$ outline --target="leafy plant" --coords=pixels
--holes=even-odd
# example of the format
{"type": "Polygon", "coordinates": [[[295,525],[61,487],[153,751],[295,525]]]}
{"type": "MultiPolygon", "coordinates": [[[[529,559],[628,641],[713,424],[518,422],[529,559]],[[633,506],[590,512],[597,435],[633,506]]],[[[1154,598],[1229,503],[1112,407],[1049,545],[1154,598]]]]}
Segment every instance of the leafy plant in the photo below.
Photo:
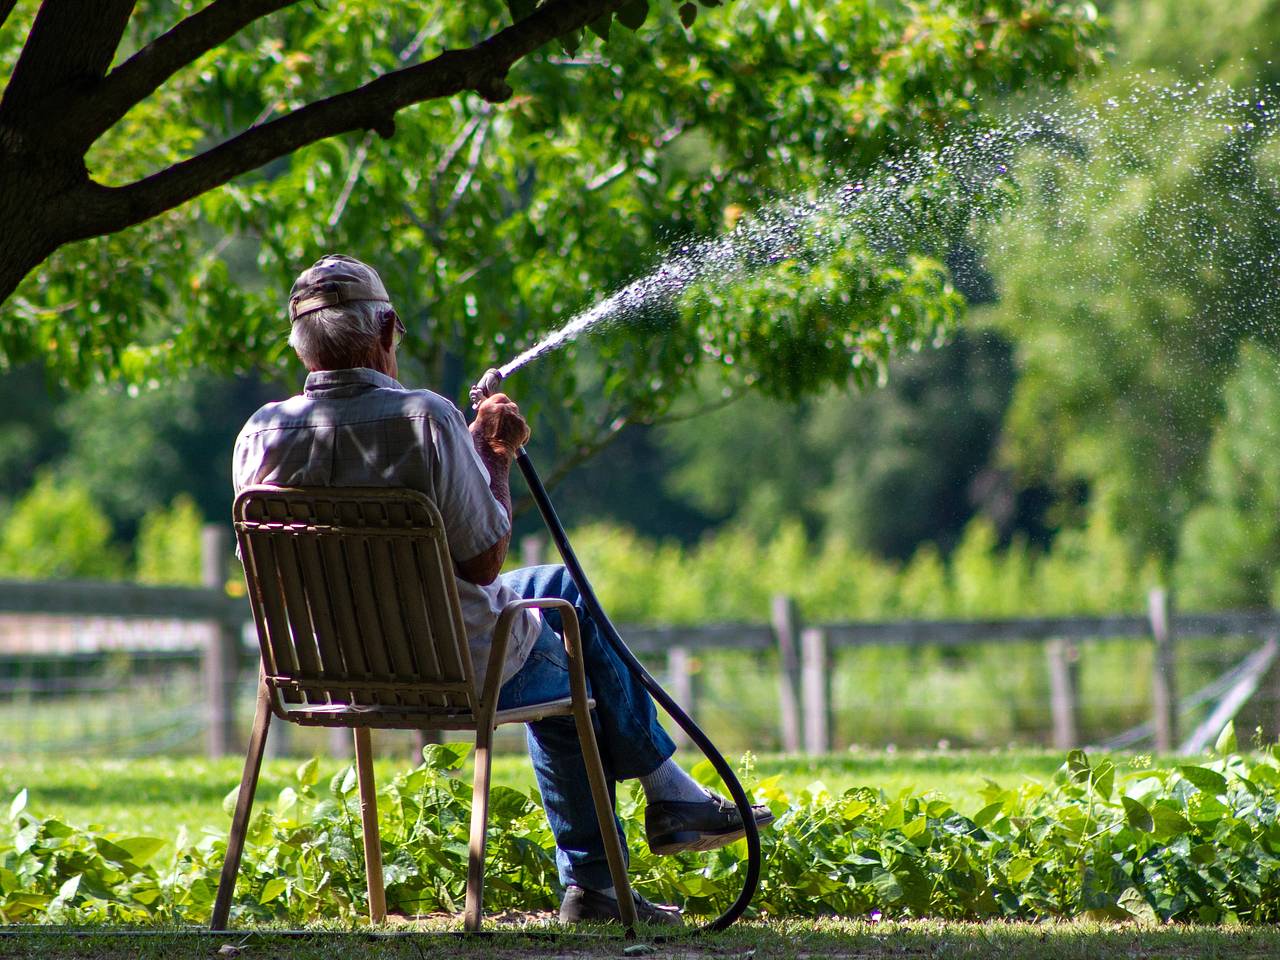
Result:
{"type": "MultiPolygon", "coordinates": [[[[791,795],[775,776],[756,781],[748,756],[742,769],[757,800],[768,803],[779,819],[762,835],[766,867],[755,907],[765,915],[938,917],[956,919],[1074,917],[1128,921],[1273,922],[1280,917],[1280,749],[1242,757],[1228,728],[1213,759],[1155,770],[1141,757],[1122,770],[1115,760],[1072,752],[1051,781],[1008,789],[989,781],[982,809],[967,817],[937,793],[891,795],[865,786],[834,795],[820,782],[791,795]]],[[[223,849],[221,836],[174,842],[82,830],[28,812],[24,790],[11,803],[8,832],[0,836],[0,920],[7,922],[200,922],[208,917],[223,849]]],[[[242,921],[361,922],[365,897],[355,774],[349,767],[321,786],[315,760],[307,760],[274,801],[264,797],[251,825],[234,909],[242,921]]],[[[409,914],[460,910],[465,884],[470,787],[453,773],[463,766],[468,747],[450,743],[426,747],[423,764],[386,784],[378,797],[389,909],[409,914]]],[[[493,793],[486,901],[490,908],[550,909],[558,900],[551,835],[536,795],[498,786],[493,793]]],[[[682,902],[693,916],[717,913],[738,891],[742,843],[705,855],[654,858],[640,842],[631,849],[631,872],[637,887],[649,897],[682,902]]],[[[634,789],[620,793],[619,811],[633,840],[642,836],[642,794],[634,789]]],[[[693,771],[709,782],[709,763],[693,771]]]]}
{"type": "Polygon", "coordinates": [[[111,543],[111,524],[84,486],[74,480],[58,481],[50,473],[39,475],[31,488],[14,506],[0,529],[0,576],[45,579],[80,577],[111,579],[123,575],[123,559],[111,543]]]}

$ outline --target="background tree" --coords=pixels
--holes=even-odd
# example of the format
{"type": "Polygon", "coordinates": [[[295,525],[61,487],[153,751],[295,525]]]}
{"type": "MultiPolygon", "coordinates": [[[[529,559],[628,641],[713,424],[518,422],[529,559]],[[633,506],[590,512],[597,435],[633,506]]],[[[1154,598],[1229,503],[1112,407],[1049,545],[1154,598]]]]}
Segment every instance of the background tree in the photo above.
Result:
{"type": "Polygon", "coordinates": [[[1047,484],[1069,506],[1083,487],[1089,511],[1101,511],[1122,532],[1136,556],[1174,557],[1183,520],[1204,494],[1205,453],[1223,409],[1222,393],[1244,341],[1274,342],[1280,315],[1274,275],[1280,240],[1276,113],[1266,105],[1280,68],[1257,53],[1280,41],[1276,3],[1245,4],[1225,11],[1210,3],[1169,4],[1144,0],[1115,6],[1124,55],[1132,70],[1144,70],[1136,93],[1132,74],[1118,74],[1083,87],[1063,114],[1098,116],[1092,136],[1074,144],[1043,147],[1022,180],[1026,190],[1022,212],[991,235],[988,257],[1000,299],[989,318],[1014,344],[1019,376],[1006,424],[1002,460],[1016,471],[1023,484],[1047,484]],[[1188,17],[1214,26],[1206,32],[1180,33],[1188,17]]]}
{"type": "MultiPolygon", "coordinates": [[[[420,361],[415,376],[459,399],[471,378],[653,263],[655,248],[753,223],[747,212],[852,171],[872,172],[880,161],[947,136],[948,125],[974,121],[974,97],[1076,74],[1095,61],[1099,28],[1088,3],[933,0],[915,3],[740,3],[687,32],[670,25],[638,35],[614,29],[606,41],[572,55],[543,51],[513,66],[509,80],[521,93],[497,107],[475,95],[436,100],[401,114],[392,140],[357,134],[308,146],[157,224],[63,251],[21,288],[3,346],[13,360],[54,349],[60,372],[82,382],[105,370],[146,382],[206,364],[231,369],[288,364],[280,315],[281,294],[300,265],[333,248],[365,251],[377,261],[410,326],[406,350],[420,361]],[[143,271],[112,271],[127,251],[150,261],[143,271]]],[[[513,387],[534,403],[541,442],[555,445],[562,468],[606,444],[625,423],[659,420],[683,394],[684,412],[748,387],[788,397],[875,378],[896,349],[931,342],[954,326],[961,304],[939,259],[946,245],[926,215],[906,250],[885,248],[852,230],[833,256],[782,259],[731,291],[700,289],[600,338],[542,361],[513,387]],[[709,365],[719,373],[711,384],[697,373],[709,365]]],[[[441,8],[425,23],[410,3],[292,7],[236,35],[169,86],[183,110],[138,107],[124,166],[154,166],[182,145],[216,140],[393,67],[420,49],[449,48],[499,28],[503,15],[495,4],[441,8]]]]}

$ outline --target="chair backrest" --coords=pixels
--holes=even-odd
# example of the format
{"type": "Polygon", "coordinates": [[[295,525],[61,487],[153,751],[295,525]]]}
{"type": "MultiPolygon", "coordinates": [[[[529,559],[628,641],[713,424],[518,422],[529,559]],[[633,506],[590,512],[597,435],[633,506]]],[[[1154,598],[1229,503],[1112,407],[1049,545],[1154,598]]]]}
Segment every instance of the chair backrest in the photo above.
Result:
{"type": "Polygon", "coordinates": [[[451,560],[440,515],[433,502],[417,491],[389,488],[253,486],[244,490],[234,502],[234,523],[260,643],[264,676],[273,693],[273,710],[284,719],[309,725],[391,727],[420,729],[472,727],[479,700],[451,560]]]}

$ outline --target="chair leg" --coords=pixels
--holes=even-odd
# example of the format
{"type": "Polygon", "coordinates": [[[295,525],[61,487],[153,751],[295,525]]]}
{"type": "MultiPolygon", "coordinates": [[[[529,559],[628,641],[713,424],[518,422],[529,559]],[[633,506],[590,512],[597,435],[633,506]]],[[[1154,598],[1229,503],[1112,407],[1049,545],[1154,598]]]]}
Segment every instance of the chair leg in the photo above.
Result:
{"type": "Polygon", "coordinates": [[[493,732],[491,724],[482,724],[477,728],[474,755],[474,773],[469,858],[464,919],[464,926],[467,932],[480,932],[483,913],[483,890],[491,766],[491,751],[493,732]]]}
{"type": "Polygon", "coordinates": [[[617,896],[621,919],[628,929],[634,929],[638,920],[629,882],[626,864],[614,821],[614,808],[610,798],[606,779],[585,697],[574,696],[573,711],[608,864],[617,896]]]}
{"type": "Polygon", "coordinates": [[[386,918],[386,903],[377,809],[370,730],[366,726],[353,729],[357,776],[359,789],[370,920],[376,924],[383,923],[386,918]]]}
{"type": "Polygon", "coordinates": [[[226,929],[258,779],[271,717],[270,692],[265,682],[260,680],[254,721],[221,873],[211,923],[212,931],[221,931],[226,929]]]}

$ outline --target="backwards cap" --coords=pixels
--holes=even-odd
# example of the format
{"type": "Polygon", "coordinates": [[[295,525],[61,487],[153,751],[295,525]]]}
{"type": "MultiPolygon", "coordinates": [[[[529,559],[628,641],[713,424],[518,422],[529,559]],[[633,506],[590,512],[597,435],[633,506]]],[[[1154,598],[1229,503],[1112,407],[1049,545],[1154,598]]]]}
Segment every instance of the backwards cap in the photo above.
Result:
{"type": "Polygon", "coordinates": [[[292,288],[289,300],[289,316],[292,323],[302,316],[320,309],[345,303],[365,301],[390,303],[390,299],[380,278],[375,270],[357,259],[343,255],[330,254],[323,257],[299,275],[292,288]]]}

